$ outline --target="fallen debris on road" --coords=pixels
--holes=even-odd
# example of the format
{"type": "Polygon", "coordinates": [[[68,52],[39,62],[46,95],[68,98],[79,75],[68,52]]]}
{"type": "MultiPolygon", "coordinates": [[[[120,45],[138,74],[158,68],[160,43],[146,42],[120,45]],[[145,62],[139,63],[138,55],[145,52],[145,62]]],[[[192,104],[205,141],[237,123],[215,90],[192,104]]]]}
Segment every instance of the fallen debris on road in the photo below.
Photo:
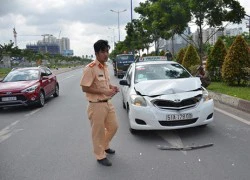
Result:
{"type": "Polygon", "coordinates": [[[202,145],[192,146],[180,147],[170,146],[162,145],[158,145],[158,148],[161,150],[176,150],[185,151],[197,149],[209,147],[213,146],[213,143],[209,143],[209,144],[202,145]]]}

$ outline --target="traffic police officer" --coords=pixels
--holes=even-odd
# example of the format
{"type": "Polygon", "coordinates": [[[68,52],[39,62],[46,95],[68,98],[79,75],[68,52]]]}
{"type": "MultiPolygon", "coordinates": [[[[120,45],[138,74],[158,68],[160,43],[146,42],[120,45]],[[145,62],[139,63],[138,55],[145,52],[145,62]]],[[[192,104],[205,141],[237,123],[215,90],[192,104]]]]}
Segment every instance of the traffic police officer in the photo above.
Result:
{"type": "Polygon", "coordinates": [[[108,69],[105,63],[108,59],[110,46],[108,45],[108,41],[104,40],[98,40],[94,45],[96,59],[85,67],[83,71],[83,75],[81,79],[80,86],[82,87],[82,91],[86,93],[86,96],[89,102],[88,110],[87,111],[91,126],[92,130],[92,137],[94,153],[98,162],[105,166],[111,166],[112,164],[106,157],[106,153],[110,154],[114,154],[116,152],[112,149],[110,149],[109,144],[116,132],[118,127],[117,120],[115,112],[114,107],[110,101],[111,98],[119,91],[117,86],[110,85],[110,79],[108,69]]]}

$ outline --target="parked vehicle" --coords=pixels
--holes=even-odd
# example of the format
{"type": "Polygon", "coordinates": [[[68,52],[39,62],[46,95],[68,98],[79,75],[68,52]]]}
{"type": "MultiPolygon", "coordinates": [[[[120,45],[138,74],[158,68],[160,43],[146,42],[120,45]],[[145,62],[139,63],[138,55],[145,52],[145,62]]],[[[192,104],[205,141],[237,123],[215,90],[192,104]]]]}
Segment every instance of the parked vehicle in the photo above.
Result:
{"type": "Polygon", "coordinates": [[[146,62],[136,62],[131,64],[126,74],[122,80],[120,80],[121,89],[123,100],[123,107],[127,110],[130,127],[130,130],[133,134],[137,130],[163,130],[178,129],[199,126],[203,126],[213,121],[214,105],[213,99],[209,98],[207,90],[201,86],[201,80],[197,77],[193,77],[183,66],[176,62],[170,61],[150,61],[146,62]]]}
{"type": "Polygon", "coordinates": [[[122,78],[125,74],[130,64],[134,62],[135,61],[134,56],[133,54],[120,54],[118,55],[117,55],[113,63],[114,75],[118,77],[118,78],[122,78]]]}
{"type": "Polygon", "coordinates": [[[14,106],[26,106],[35,104],[41,107],[44,106],[46,98],[52,95],[55,97],[59,96],[59,84],[56,75],[52,73],[50,69],[46,67],[28,67],[24,68],[20,68],[14,69],[7,74],[4,79],[0,81],[0,108],[14,106]]]}

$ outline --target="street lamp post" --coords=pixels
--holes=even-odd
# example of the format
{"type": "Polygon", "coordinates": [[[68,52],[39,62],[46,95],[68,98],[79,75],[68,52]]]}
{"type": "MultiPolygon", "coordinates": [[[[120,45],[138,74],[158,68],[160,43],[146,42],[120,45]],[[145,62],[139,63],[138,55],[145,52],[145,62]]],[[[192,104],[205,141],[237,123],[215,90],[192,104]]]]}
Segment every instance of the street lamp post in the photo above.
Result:
{"type": "Polygon", "coordinates": [[[248,17],[248,21],[247,28],[249,28],[249,38],[250,36],[250,16],[246,14],[244,15],[248,17]]]}
{"type": "Polygon", "coordinates": [[[115,46],[115,29],[110,27],[107,28],[110,29],[113,31],[113,50],[115,46]]]}
{"type": "Polygon", "coordinates": [[[118,39],[119,37],[118,41],[120,42],[120,20],[119,16],[121,12],[125,12],[127,10],[125,9],[121,11],[117,10],[119,11],[112,10],[112,9],[109,11],[114,12],[118,14],[118,39]]]}
{"type": "Polygon", "coordinates": [[[131,4],[131,11],[130,9],[131,13],[131,23],[133,19],[133,14],[132,10],[133,12],[132,4],[132,0],[131,1],[130,6],[131,4]]]}

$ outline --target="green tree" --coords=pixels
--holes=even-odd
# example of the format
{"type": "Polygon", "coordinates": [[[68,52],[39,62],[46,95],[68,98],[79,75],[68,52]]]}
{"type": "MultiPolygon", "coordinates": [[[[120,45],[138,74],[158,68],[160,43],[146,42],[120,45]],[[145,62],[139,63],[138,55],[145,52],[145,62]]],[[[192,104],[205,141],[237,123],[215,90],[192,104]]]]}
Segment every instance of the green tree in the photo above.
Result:
{"type": "Polygon", "coordinates": [[[222,67],[225,57],[227,53],[227,51],[224,43],[222,39],[219,38],[216,42],[211,52],[208,57],[206,64],[206,70],[208,71],[211,78],[211,80],[216,81],[220,81],[222,76],[221,73],[222,67]]]}
{"type": "MultiPolygon", "coordinates": [[[[141,20],[145,33],[146,31],[147,38],[150,42],[154,42],[155,48],[155,54],[158,55],[159,51],[159,45],[158,41],[160,37],[160,29],[155,27],[154,22],[155,18],[153,14],[154,14],[154,10],[155,9],[151,8],[152,2],[149,1],[151,0],[146,0],[145,3],[140,2],[139,7],[137,7],[133,10],[136,10],[134,11],[140,14],[140,22],[141,20]]],[[[147,41],[146,43],[148,43],[147,41]]]]}
{"type": "Polygon", "coordinates": [[[236,37],[237,36],[221,36],[220,38],[222,39],[227,49],[231,48],[230,47],[233,43],[236,37]]]}
{"type": "Polygon", "coordinates": [[[198,26],[199,38],[199,43],[198,41],[200,57],[202,56],[203,52],[202,53],[203,49],[202,47],[203,43],[203,38],[202,27],[205,25],[216,28],[221,29],[223,26],[223,22],[225,22],[240,23],[244,17],[245,16],[245,12],[244,8],[240,6],[240,3],[236,0],[225,0],[221,1],[215,0],[202,0],[204,1],[196,0],[191,0],[193,1],[189,1],[189,5],[190,11],[194,20],[194,23],[198,26]]]}
{"type": "MultiPolygon", "coordinates": [[[[240,6],[240,3],[236,0],[191,0],[146,0],[145,3],[140,3],[139,7],[134,10],[141,15],[139,16],[146,25],[147,23],[146,29],[155,35],[154,40],[155,42],[161,37],[165,39],[169,38],[175,34],[181,34],[187,25],[190,21],[196,24],[198,28],[198,37],[199,41],[197,46],[199,50],[200,58],[200,64],[202,64],[203,46],[204,42],[203,41],[203,30],[202,32],[204,26],[212,27],[220,31],[223,27],[223,22],[240,23],[245,16],[245,12],[244,8],[240,6]]],[[[213,34],[209,34],[207,41],[211,38],[213,34]]],[[[192,44],[196,46],[195,42],[192,44]]],[[[157,52],[157,46],[156,49],[157,52]]]]}
{"type": "Polygon", "coordinates": [[[222,68],[222,75],[223,79],[227,84],[231,85],[235,85],[235,84],[239,85],[243,85],[247,83],[247,73],[245,69],[250,67],[250,62],[249,58],[248,47],[245,40],[244,40],[242,36],[238,35],[229,50],[224,61],[222,68]]]}
{"type": "Polygon", "coordinates": [[[192,67],[191,69],[191,66],[195,66],[199,65],[200,61],[199,55],[198,54],[195,48],[191,45],[189,45],[185,53],[182,63],[183,66],[190,71],[191,71],[192,67]]]}
{"type": "Polygon", "coordinates": [[[150,34],[143,27],[143,23],[141,20],[137,19],[133,19],[131,23],[128,23],[126,27],[127,35],[125,41],[129,41],[130,43],[129,47],[133,48],[131,49],[134,50],[138,50],[136,51],[147,49],[148,52],[150,45],[151,42],[152,44],[152,39],[150,38],[150,34]]]}
{"type": "Polygon", "coordinates": [[[28,49],[24,49],[22,55],[23,53],[23,57],[31,63],[33,60],[35,63],[35,54],[32,50],[28,49]]]}

